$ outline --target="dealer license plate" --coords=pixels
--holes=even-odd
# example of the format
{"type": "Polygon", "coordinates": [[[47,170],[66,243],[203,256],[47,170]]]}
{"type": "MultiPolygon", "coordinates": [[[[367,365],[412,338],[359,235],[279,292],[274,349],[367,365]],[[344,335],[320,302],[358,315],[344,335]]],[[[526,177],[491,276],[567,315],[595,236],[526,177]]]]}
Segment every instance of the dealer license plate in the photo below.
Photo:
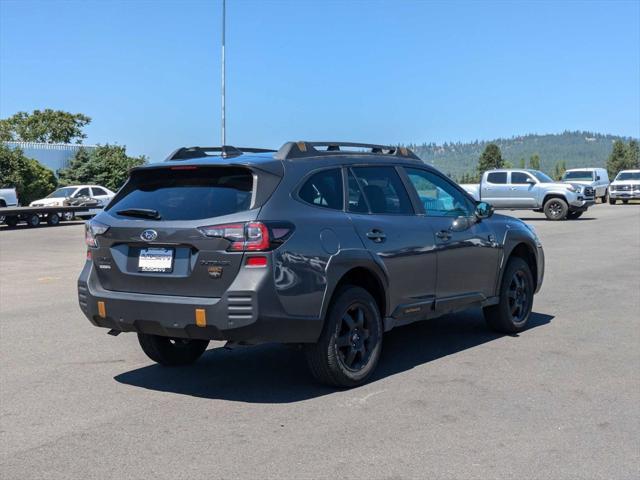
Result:
{"type": "Polygon", "coordinates": [[[138,265],[138,270],[142,272],[158,272],[163,273],[172,272],[173,266],[173,249],[163,248],[144,248],[140,250],[138,265]]]}

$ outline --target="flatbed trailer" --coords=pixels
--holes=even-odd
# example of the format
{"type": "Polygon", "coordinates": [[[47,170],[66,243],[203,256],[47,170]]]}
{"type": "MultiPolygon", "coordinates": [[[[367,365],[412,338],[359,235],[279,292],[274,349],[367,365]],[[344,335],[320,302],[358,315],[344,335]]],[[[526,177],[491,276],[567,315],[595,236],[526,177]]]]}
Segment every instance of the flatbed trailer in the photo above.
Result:
{"type": "Polygon", "coordinates": [[[4,223],[12,227],[16,226],[19,222],[24,221],[30,227],[38,227],[44,219],[48,225],[54,226],[59,224],[64,214],[69,213],[75,214],[81,212],[89,215],[93,215],[95,210],[99,210],[103,207],[85,206],[45,206],[41,207],[6,207],[0,208],[0,223],[4,223]]]}

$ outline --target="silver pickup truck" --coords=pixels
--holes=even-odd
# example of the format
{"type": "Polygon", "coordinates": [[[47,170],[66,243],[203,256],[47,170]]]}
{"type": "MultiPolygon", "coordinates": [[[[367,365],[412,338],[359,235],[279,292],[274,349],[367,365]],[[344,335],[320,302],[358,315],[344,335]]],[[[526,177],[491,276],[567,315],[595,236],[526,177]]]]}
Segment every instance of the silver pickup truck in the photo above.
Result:
{"type": "Polygon", "coordinates": [[[500,169],[483,172],[480,184],[466,184],[460,185],[478,201],[487,202],[497,209],[523,209],[544,212],[548,220],[577,219],[595,202],[594,191],[592,187],[577,184],[557,182],[542,172],[529,169],[500,169]]]}

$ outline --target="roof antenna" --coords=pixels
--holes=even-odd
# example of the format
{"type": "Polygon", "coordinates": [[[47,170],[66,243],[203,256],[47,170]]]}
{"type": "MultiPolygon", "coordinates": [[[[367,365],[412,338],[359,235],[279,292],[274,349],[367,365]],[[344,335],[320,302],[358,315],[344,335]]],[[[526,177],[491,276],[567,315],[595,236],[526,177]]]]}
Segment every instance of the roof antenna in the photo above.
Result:
{"type": "Polygon", "coordinates": [[[225,34],[226,6],[226,0],[222,0],[222,45],[221,60],[222,64],[221,69],[221,138],[222,156],[225,156],[224,146],[226,145],[225,104],[225,34]]]}

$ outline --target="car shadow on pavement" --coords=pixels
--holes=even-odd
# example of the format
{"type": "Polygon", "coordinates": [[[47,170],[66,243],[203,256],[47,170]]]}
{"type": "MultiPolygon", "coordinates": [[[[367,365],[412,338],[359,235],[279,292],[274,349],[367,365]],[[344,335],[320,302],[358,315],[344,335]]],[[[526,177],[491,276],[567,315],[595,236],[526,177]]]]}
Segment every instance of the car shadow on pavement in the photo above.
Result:
{"type": "MultiPolygon", "coordinates": [[[[276,344],[233,349],[216,348],[208,350],[196,364],[186,367],[166,368],[155,364],[116,375],[115,380],[121,383],[143,388],[204,398],[253,403],[287,403],[300,401],[333,393],[336,389],[316,384],[307,369],[303,352],[297,348],[276,344]]],[[[503,337],[487,329],[481,312],[477,310],[417,323],[392,330],[385,335],[382,356],[371,382],[409,370],[415,367],[503,337]]],[[[554,316],[532,312],[528,330],[548,324],[554,316]]],[[[526,336],[526,331],[519,335],[526,336]]]]}

